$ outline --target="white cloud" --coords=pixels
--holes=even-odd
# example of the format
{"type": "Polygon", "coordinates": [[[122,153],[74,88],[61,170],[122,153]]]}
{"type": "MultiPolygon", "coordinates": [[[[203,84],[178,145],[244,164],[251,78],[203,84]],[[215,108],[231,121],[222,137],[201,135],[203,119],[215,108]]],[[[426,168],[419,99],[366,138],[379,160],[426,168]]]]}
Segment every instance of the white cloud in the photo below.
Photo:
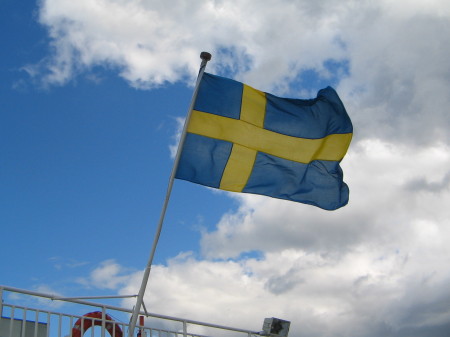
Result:
{"type": "Polygon", "coordinates": [[[170,154],[172,158],[176,158],[175,157],[177,153],[179,143],[183,129],[185,121],[185,118],[181,118],[179,117],[175,119],[177,127],[176,133],[173,138],[173,144],[169,146],[170,152],[170,154]]]}
{"type": "Polygon", "coordinates": [[[116,290],[121,287],[129,281],[130,277],[130,271],[126,268],[120,265],[116,262],[111,259],[104,261],[90,273],[89,277],[85,278],[79,278],[77,282],[87,287],[93,287],[101,289],[107,289],[116,290]]]}
{"type": "Polygon", "coordinates": [[[72,259],[66,259],[59,256],[54,256],[48,259],[53,263],[53,267],[58,270],[62,270],[68,268],[70,269],[77,268],[84,266],[88,264],[88,262],[84,261],[79,261],[72,259]]]}
{"type": "MultiPolygon", "coordinates": [[[[441,336],[450,325],[448,305],[443,304],[450,299],[448,288],[450,249],[445,240],[450,234],[450,214],[447,206],[450,201],[449,185],[436,189],[427,186],[446,181],[450,162],[450,148],[443,144],[421,149],[369,139],[355,147],[344,162],[352,194],[350,204],[337,212],[328,212],[308,206],[256,196],[238,196],[243,204],[237,212],[225,215],[215,231],[204,234],[202,242],[205,254],[210,260],[197,260],[187,253],[170,261],[167,266],[157,266],[153,269],[146,297],[147,306],[154,312],[258,330],[263,318],[273,316],[292,320],[292,336],[329,336],[344,335],[367,336],[441,336]],[[248,250],[263,250],[260,258],[236,258],[239,254],[248,250]],[[418,179],[425,183],[417,185],[418,179]]],[[[123,291],[131,293],[139,286],[140,276],[135,274],[135,280],[123,291]]]]}
{"type": "MultiPolygon", "coordinates": [[[[47,298],[40,297],[23,294],[16,292],[8,292],[7,297],[9,301],[13,301],[17,305],[31,308],[34,307],[38,307],[42,310],[53,310],[59,308],[64,304],[63,302],[47,298]]],[[[46,284],[38,284],[32,289],[36,292],[48,295],[51,297],[63,297],[63,295],[59,292],[50,286],[46,284]]]]}
{"type": "Polygon", "coordinates": [[[443,144],[420,149],[410,146],[400,146],[375,140],[367,140],[356,145],[343,161],[345,177],[350,187],[350,204],[336,212],[327,212],[308,206],[256,196],[236,195],[242,202],[239,211],[224,215],[218,225],[217,230],[203,235],[202,244],[204,254],[211,258],[222,258],[237,257],[241,253],[255,250],[274,251],[290,248],[301,248],[313,252],[342,254],[361,244],[391,245],[394,250],[396,243],[400,246],[413,237],[410,231],[412,224],[418,220],[436,224],[441,235],[450,234],[446,229],[449,223],[450,214],[446,206],[450,201],[450,185],[448,181],[448,167],[450,167],[450,148],[443,144]]]}
{"type": "Polygon", "coordinates": [[[348,110],[355,112],[352,116],[358,129],[376,137],[400,139],[416,143],[432,143],[437,139],[447,141],[446,131],[448,120],[445,106],[449,105],[449,96],[445,88],[449,85],[450,63],[447,58],[450,35],[445,33],[449,23],[449,10],[437,14],[437,10],[429,3],[427,11],[422,11],[424,3],[418,5],[402,5],[402,10],[387,3],[385,8],[381,7],[371,11],[363,9],[347,20],[342,26],[342,34],[349,48],[350,70],[351,76],[345,79],[339,89],[346,98],[348,110]]]}
{"type": "MultiPolygon", "coordinates": [[[[222,259],[197,260],[189,253],[181,254],[168,262],[167,266],[158,265],[153,267],[145,299],[148,310],[162,314],[257,330],[261,328],[263,318],[275,316],[292,321],[291,336],[330,336],[343,335],[368,336],[441,336],[450,325],[448,301],[450,297],[448,289],[450,249],[445,240],[450,234],[450,215],[447,206],[450,200],[449,186],[436,189],[422,188],[445,180],[450,162],[450,149],[444,145],[420,149],[372,140],[360,143],[348,156],[345,169],[351,179],[352,195],[351,204],[336,212],[327,212],[311,207],[271,199],[250,196],[242,197],[242,205],[237,214],[229,214],[219,223],[217,231],[205,234],[203,241],[206,255],[222,259]],[[249,249],[261,249],[265,252],[258,258],[227,259],[249,249]],[[427,182],[419,186],[412,184],[416,179],[427,182]]],[[[121,293],[137,293],[142,276],[139,272],[115,279],[121,267],[111,262],[99,266],[96,280],[106,278],[119,287],[121,293]]],[[[124,307],[132,307],[134,300],[125,300],[124,307]]],[[[203,328],[196,333],[208,333],[203,328]]]]}
{"type": "MultiPolygon", "coordinates": [[[[278,317],[292,321],[291,336],[388,336],[444,336],[450,325],[450,310],[447,304],[450,299],[448,288],[450,249],[446,241],[450,234],[448,167],[450,163],[450,148],[443,144],[418,149],[409,145],[397,145],[374,139],[361,142],[355,146],[343,163],[351,189],[351,200],[349,205],[335,212],[327,212],[313,207],[256,196],[234,195],[241,199],[241,208],[235,213],[228,213],[219,223],[216,231],[204,234],[202,242],[206,259],[199,259],[188,253],[182,253],[164,265],[153,266],[145,298],[146,308],[152,312],[254,330],[259,330],[265,317],[278,317]],[[257,249],[264,251],[257,257],[237,258],[240,253],[257,249]]],[[[92,273],[91,278],[96,284],[115,289],[122,294],[134,294],[139,288],[143,273],[127,273],[124,268],[113,261],[105,261],[92,273]]],[[[123,301],[124,306],[130,308],[134,305],[134,299],[123,301]]],[[[208,330],[198,328],[195,333],[212,334],[208,330]]]]}
{"type": "Polygon", "coordinates": [[[336,42],[338,17],[335,13],[339,6],[335,1],[329,2],[328,6],[318,6],[307,3],[297,4],[290,1],[270,1],[260,2],[257,7],[253,1],[198,1],[189,3],[179,0],[169,4],[156,1],[118,1],[108,0],[86,1],[66,1],[44,0],[41,5],[40,22],[48,27],[55,53],[48,63],[50,73],[47,81],[64,84],[76,72],[97,64],[118,67],[121,75],[135,85],[143,87],[161,84],[166,81],[172,82],[196,73],[199,64],[198,55],[201,50],[213,51],[215,61],[210,67],[219,71],[225,67],[241,74],[250,68],[255,70],[250,73],[249,80],[267,87],[304,67],[321,67],[321,62],[326,58],[343,58],[343,51],[336,42]],[[265,76],[257,76],[262,70],[265,76]],[[295,28],[295,38],[292,34],[295,28]]]}
{"type": "Polygon", "coordinates": [[[263,90],[272,90],[276,93],[294,95],[314,95],[311,89],[294,91],[290,85],[307,69],[315,69],[324,79],[332,75],[323,62],[331,59],[337,62],[348,61],[348,73],[341,81],[338,88],[357,127],[356,137],[386,137],[421,143],[446,139],[446,130],[450,127],[446,108],[450,103],[447,89],[450,84],[450,34],[447,34],[450,17],[450,9],[447,1],[379,1],[277,1],[273,0],[257,1],[218,1],[206,0],[191,2],[179,0],[168,3],[156,1],[79,0],[45,0],[41,3],[39,19],[49,30],[53,53],[37,65],[25,67],[30,75],[36,77],[44,71],[45,83],[62,84],[97,65],[114,69],[133,86],[147,88],[186,79],[191,83],[199,65],[199,51],[206,50],[212,52],[213,60],[207,68],[212,72],[225,73],[263,90]]]}
{"type": "MultiPolygon", "coordinates": [[[[450,280],[450,275],[434,267],[448,259],[448,254],[437,259],[421,255],[419,251],[398,251],[383,247],[361,245],[339,257],[310,252],[299,249],[288,249],[266,254],[263,258],[234,261],[200,261],[188,256],[174,259],[166,266],[157,266],[153,268],[145,299],[148,310],[157,313],[255,330],[259,330],[265,317],[279,317],[292,321],[291,336],[334,336],[338,335],[377,336],[384,330],[388,336],[405,336],[408,329],[421,329],[427,337],[426,330],[435,327],[449,327],[449,307],[442,304],[450,298],[447,285],[450,280]]],[[[132,281],[121,291],[130,293],[137,289],[141,275],[136,274],[132,281]]],[[[134,300],[126,300],[123,306],[132,307],[134,300]]],[[[206,333],[206,330],[200,329],[196,333],[206,333]]]]}

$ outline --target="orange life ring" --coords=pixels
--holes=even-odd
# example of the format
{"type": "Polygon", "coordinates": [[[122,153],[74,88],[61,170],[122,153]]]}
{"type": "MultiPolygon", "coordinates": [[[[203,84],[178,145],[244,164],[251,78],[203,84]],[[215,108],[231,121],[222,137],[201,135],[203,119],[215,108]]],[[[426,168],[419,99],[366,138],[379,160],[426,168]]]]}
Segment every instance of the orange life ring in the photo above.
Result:
{"type": "MultiPolygon", "coordinates": [[[[103,313],[100,311],[91,312],[86,314],[81,318],[78,319],[72,329],[72,337],[82,337],[85,331],[94,325],[98,326],[102,326],[102,317],[103,313]]],[[[122,331],[120,327],[117,323],[106,322],[105,328],[109,333],[112,337],[123,337],[122,331]]],[[[114,320],[107,314],[105,314],[105,320],[110,321],[114,320]]]]}

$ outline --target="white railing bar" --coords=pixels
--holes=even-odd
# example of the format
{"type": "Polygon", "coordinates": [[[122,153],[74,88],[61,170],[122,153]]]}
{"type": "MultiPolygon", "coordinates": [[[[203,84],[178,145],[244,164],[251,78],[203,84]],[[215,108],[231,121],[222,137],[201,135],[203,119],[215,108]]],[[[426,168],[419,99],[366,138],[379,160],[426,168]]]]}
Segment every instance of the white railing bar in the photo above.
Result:
{"type": "MultiPolygon", "coordinates": [[[[50,324],[52,318],[58,317],[58,337],[62,336],[61,333],[62,317],[67,317],[70,321],[69,327],[72,327],[74,323],[74,318],[81,319],[81,330],[85,332],[88,330],[83,328],[86,321],[90,321],[92,329],[95,325],[94,322],[99,321],[103,321],[102,319],[70,314],[51,311],[44,311],[37,309],[14,305],[7,303],[3,303],[3,308],[10,308],[11,316],[9,318],[11,326],[10,329],[15,330],[13,323],[15,319],[21,320],[23,325],[24,320],[16,317],[16,313],[19,309],[21,312],[30,311],[35,311],[36,315],[36,320],[35,324],[38,324],[39,314],[41,312],[45,313],[47,317],[46,322],[48,328],[47,333],[47,337],[51,333],[50,324]]],[[[160,337],[162,332],[167,335],[169,334],[177,337],[179,333],[175,331],[143,327],[143,330],[151,332],[155,335],[155,333],[160,337]]],[[[104,318],[104,324],[108,323],[118,325],[124,331],[128,324],[104,318]]],[[[198,334],[187,333],[187,336],[194,337],[209,337],[198,334]]],[[[72,329],[70,328],[69,334],[65,337],[72,337],[72,329]]],[[[114,328],[112,337],[117,337],[115,334],[116,330],[114,328]]],[[[93,332],[91,328],[91,337],[92,337],[93,332]]],[[[151,337],[150,335],[146,337],[151,337]]]]}
{"type": "Polygon", "coordinates": [[[63,317],[60,313],[58,316],[58,336],[62,336],[61,331],[62,333],[62,317],[63,317]]]}
{"type": "Polygon", "coordinates": [[[72,328],[74,324],[73,319],[75,318],[72,316],[70,316],[69,320],[69,324],[70,330],[69,337],[72,337],[72,328]]]}
{"type": "MultiPolygon", "coordinates": [[[[261,335],[261,331],[253,331],[245,329],[231,327],[187,319],[153,313],[146,313],[141,310],[139,314],[150,317],[174,321],[202,326],[238,332],[247,333],[254,335],[261,335]]],[[[132,310],[119,307],[74,299],[71,300],[67,300],[67,302],[82,304],[90,306],[109,309],[128,313],[132,313],[134,311],[132,310]]],[[[7,291],[14,292],[46,298],[53,299],[57,297],[51,294],[40,293],[36,292],[12,287],[0,285],[0,289],[6,290],[7,291]]]]}
{"type": "Polygon", "coordinates": [[[95,323],[94,325],[95,320],[93,317],[91,320],[91,332],[90,330],[91,337],[94,337],[95,327],[95,323]]]}
{"type": "Polygon", "coordinates": [[[26,324],[27,316],[27,308],[24,308],[22,311],[22,318],[21,331],[22,329],[21,333],[21,337],[25,337],[26,324]]]}
{"type": "Polygon", "coordinates": [[[38,328],[39,316],[39,310],[35,310],[35,314],[34,331],[33,336],[36,337],[37,337],[38,328]]]}
{"type": "Polygon", "coordinates": [[[148,314],[148,312],[145,305],[144,301],[143,300],[142,305],[146,316],[150,316],[148,314]]]}
{"type": "Polygon", "coordinates": [[[137,295],[121,295],[97,296],[93,296],[73,297],[53,297],[50,299],[54,300],[58,300],[67,301],[81,299],[110,299],[127,298],[136,297],[139,295],[135,294],[137,295]]]}
{"type": "Polygon", "coordinates": [[[10,318],[10,324],[9,331],[9,335],[12,336],[13,328],[13,319],[15,312],[15,307],[11,307],[10,318]]]}
{"type": "MultiPolygon", "coordinates": [[[[36,311],[45,313],[45,315],[46,313],[49,319],[50,315],[57,315],[61,314],[59,312],[51,311],[45,311],[38,309],[28,308],[28,310],[36,311]]],[[[7,303],[3,303],[3,307],[17,308],[21,309],[25,309],[25,307],[18,306],[7,303]]],[[[74,317],[80,318],[83,316],[68,314],[64,313],[63,316],[69,317],[73,316],[74,317]]]]}
{"type": "MultiPolygon", "coordinates": [[[[101,337],[105,337],[106,320],[106,311],[105,307],[102,307],[102,318],[101,333],[101,337]]],[[[113,327],[113,335],[115,329],[113,327]]]]}
{"type": "Polygon", "coordinates": [[[47,312],[47,337],[51,336],[50,335],[51,323],[51,313],[49,312],[47,312]]]}
{"type": "Polygon", "coordinates": [[[2,301],[3,297],[3,288],[0,287],[0,317],[3,316],[3,299],[2,301]]]}
{"type": "Polygon", "coordinates": [[[185,321],[183,321],[183,336],[186,337],[187,337],[187,322],[185,321]]]}

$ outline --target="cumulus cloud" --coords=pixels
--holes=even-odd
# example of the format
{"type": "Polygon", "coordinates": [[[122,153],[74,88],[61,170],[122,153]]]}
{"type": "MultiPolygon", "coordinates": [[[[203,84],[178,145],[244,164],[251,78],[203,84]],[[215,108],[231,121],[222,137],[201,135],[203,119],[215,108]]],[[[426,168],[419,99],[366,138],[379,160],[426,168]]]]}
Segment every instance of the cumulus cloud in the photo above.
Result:
{"type": "MultiPolygon", "coordinates": [[[[351,204],[336,212],[327,212],[311,207],[255,196],[239,196],[242,204],[238,212],[226,214],[213,232],[204,233],[202,243],[206,259],[200,259],[189,253],[181,253],[166,264],[153,267],[145,299],[146,306],[152,312],[256,330],[260,330],[263,318],[275,316],[292,321],[291,335],[296,336],[410,336],[444,336],[450,327],[449,290],[450,273],[447,266],[450,255],[450,249],[446,241],[450,234],[450,214],[446,206],[450,200],[450,190],[443,188],[417,188],[417,181],[424,181],[425,186],[440,184],[447,179],[450,160],[450,148],[443,144],[418,151],[414,147],[398,146],[376,140],[370,140],[359,144],[349,155],[345,169],[353,187],[351,204]],[[238,257],[249,250],[260,250],[258,257],[238,257]]],[[[121,273],[124,269],[113,261],[105,261],[90,276],[98,284],[110,285],[127,294],[136,293],[141,281],[142,273],[121,273]]],[[[209,329],[197,328],[196,333],[210,334],[209,329]]],[[[124,307],[133,307],[133,300],[125,300],[124,307]]]]}
{"type": "MultiPolygon", "coordinates": [[[[450,214],[447,206],[450,201],[450,190],[441,186],[446,184],[450,159],[450,148],[445,143],[419,149],[412,146],[397,145],[375,139],[361,142],[351,151],[343,164],[352,192],[350,205],[335,212],[328,212],[308,206],[256,196],[233,195],[240,199],[241,208],[223,216],[216,229],[202,236],[203,259],[188,253],[183,253],[162,265],[153,268],[145,300],[147,307],[154,312],[256,330],[260,329],[263,318],[275,316],[292,321],[291,335],[296,336],[419,336],[445,336],[450,326],[450,310],[447,304],[450,297],[448,289],[450,249],[446,241],[450,234],[450,214]],[[256,249],[260,254],[251,254],[256,249]]],[[[134,274],[121,291],[127,293],[137,292],[142,274],[134,274]]],[[[132,299],[123,303],[130,308],[133,304],[132,299]]],[[[199,329],[196,333],[210,333],[204,329],[199,329]]]]}
{"type": "Polygon", "coordinates": [[[87,287],[92,287],[102,289],[106,289],[117,290],[129,281],[130,275],[132,275],[128,269],[122,266],[112,259],[104,261],[97,267],[92,271],[88,277],[79,278],[77,282],[87,287]]]}
{"type": "MultiPolygon", "coordinates": [[[[449,257],[441,256],[437,261],[428,254],[422,255],[419,244],[414,250],[405,251],[368,245],[361,245],[340,256],[331,256],[298,249],[288,249],[266,254],[260,259],[251,258],[238,260],[209,261],[196,259],[188,254],[171,260],[167,266],[154,266],[145,299],[146,306],[151,311],[172,316],[182,317],[260,331],[264,317],[279,317],[292,321],[291,336],[378,336],[382,333],[388,336],[409,336],[408,331],[414,333],[420,332],[422,336],[444,336],[443,332],[450,326],[449,309],[444,303],[450,298],[447,289],[450,275],[435,268],[449,257]],[[434,334],[440,328],[443,334],[434,334]]],[[[141,275],[136,274],[122,291],[129,292],[138,288],[141,275]]],[[[196,333],[212,335],[208,330],[197,328],[196,333]]],[[[123,305],[130,308],[134,302],[128,299],[123,305]]]]}
{"type": "Polygon", "coordinates": [[[318,252],[333,252],[340,254],[363,242],[375,244],[383,243],[392,235],[401,239],[416,218],[439,224],[444,231],[450,216],[445,206],[450,200],[448,185],[448,168],[450,164],[450,148],[444,144],[419,149],[409,146],[397,146],[391,143],[384,143],[378,140],[368,140],[355,145],[342,163],[351,192],[349,205],[335,212],[327,212],[307,206],[258,196],[233,195],[242,202],[239,210],[223,216],[215,231],[203,234],[202,245],[205,256],[212,258],[234,258],[245,252],[257,250],[270,251],[295,247],[318,252]]]}
{"type": "Polygon", "coordinates": [[[450,63],[448,59],[450,39],[448,32],[450,8],[446,1],[397,1],[393,3],[389,1],[287,1],[272,0],[258,1],[218,1],[206,0],[191,2],[180,0],[170,2],[150,1],[83,0],[74,2],[67,0],[42,0],[38,19],[48,29],[53,53],[38,64],[25,66],[31,76],[41,76],[46,84],[63,84],[79,74],[87,72],[97,65],[115,70],[134,87],[149,88],[182,80],[191,83],[199,64],[199,50],[212,51],[213,60],[208,67],[209,71],[234,77],[258,88],[280,94],[312,96],[321,84],[334,79],[356,125],[361,132],[356,137],[387,137],[404,141],[424,143],[445,139],[449,123],[445,107],[449,105],[450,63]],[[306,71],[311,71],[321,80],[300,88],[291,84],[300,83],[306,71]],[[329,66],[333,64],[342,64],[345,68],[329,66]]]}
{"type": "Polygon", "coordinates": [[[289,308],[285,314],[293,314],[292,319],[296,322],[308,322],[310,332],[299,326],[298,334],[306,336],[332,336],[341,335],[374,336],[382,334],[390,336],[443,336],[450,325],[448,306],[442,305],[442,300],[450,298],[447,283],[450,277],[447,262],[450,258],[450,249],[445,240],[450,234],[450,213],[447,206],[450,201],[450,192],[448,188],[448,168],[450,164],[450,148],[444,144],[420,148],[383,142],[375,139],[360,142],[348,155],[343,164],[352,191],[349,205],[335,212],[326,212],[310,207],[257,196],[236,195],[241,201],[241,207],[235,212],[224,215],[215,230],[202,235],[203,255],[213,260],[239,259],[244,252],[261,251],[265,257],[260,260],[246,260],[246,271],[251,270],[251,276],[264,275],[263,288],[267,297],[277,303],[276,308],[289,308]],[[295,308],[300,302],[305,311],[295,308]]]}
{"type": "Polygon", "coordinates": [[[323,70],[322,62],[328,58],[344,58],[344,51],[338,38],[337,17],[338,2],[330,1],[325,5],[313,5],[308,2],[302,3],[268,0],[255,5],[252,1],[213,1],[205,0],[187,3],[183,0],[167,3],[156,1],[124,1],[104,0],[72,2],[68,1],[42,0],[39,21],[48,28],[55,54],[44,62],[48,72],[46,81],[63,84],[78,72],[99,64],[117,68],[123,77],[137,87],[149,87],[179,80],[196,73],[198,66],[198,55],[201,50],[212,51],[216,62],[211,63],[211,68],[219,72],[230,71],[241,77],[246,74],[249,81],[268,87],[286,77],[293,76],[303,68],[313,67],[323,70]],[[294,27],[296,36],[290,35],[294,27]]]}

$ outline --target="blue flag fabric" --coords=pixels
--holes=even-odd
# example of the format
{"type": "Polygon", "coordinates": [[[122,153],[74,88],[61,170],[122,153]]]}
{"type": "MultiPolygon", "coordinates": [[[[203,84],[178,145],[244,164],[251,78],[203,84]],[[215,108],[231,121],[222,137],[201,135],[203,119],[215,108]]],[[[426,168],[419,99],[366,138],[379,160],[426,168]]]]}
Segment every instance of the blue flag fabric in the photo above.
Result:
{"type": "Polygon", "coordinates": [[[204,73],[188,126],[186,137],[175,178],[229,191],[258,194],[313,205],[328,210],[340,208],[348,203],[349,193],[348,187],[343,181],[343,172],[339,165],[348,149],[353,133],[352,124],[344,106],[334,89],[330,87],[320,90],[315,99],[298,99],[282,98],[255,89],[237,81],[210,74],[204,73]]]}

